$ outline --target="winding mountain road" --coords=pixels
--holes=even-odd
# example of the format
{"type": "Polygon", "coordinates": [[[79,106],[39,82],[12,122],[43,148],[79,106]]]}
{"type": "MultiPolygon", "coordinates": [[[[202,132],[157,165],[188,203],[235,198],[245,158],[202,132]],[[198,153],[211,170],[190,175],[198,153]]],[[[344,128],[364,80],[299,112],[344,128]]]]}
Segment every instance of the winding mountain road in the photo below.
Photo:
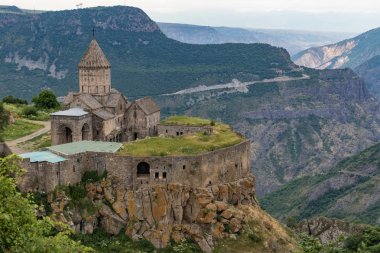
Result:
{"type": "Polygon", "coordinates": [[[29,135],[10,141],[7,141],[5,142],[6,144],[12,152],[12,153],[19,154],[25,153],[29,151],[24,150],[20,147],[17,145],[19,144],[30,140],[36,137],[46,133],[50,131],[51,127],[51,125],[50,121],[42,121],[24,120],[32,123],[40,125],[43,125],[43,128],[29,135]]]}

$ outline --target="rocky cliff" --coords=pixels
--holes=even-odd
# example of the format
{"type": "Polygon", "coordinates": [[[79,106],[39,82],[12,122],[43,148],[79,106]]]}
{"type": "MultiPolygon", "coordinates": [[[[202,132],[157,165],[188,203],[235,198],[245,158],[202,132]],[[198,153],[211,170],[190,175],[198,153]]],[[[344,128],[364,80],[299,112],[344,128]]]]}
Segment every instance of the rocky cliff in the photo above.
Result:
{"type": "Polygon", "coordinates": [[[194,188],[178,184],[169,184],[165,186],[154,186],[146,187],[136,191],[128,191],[121,185],[114,184],[110,178],[96,183],[88,183],[85,187],[85,194],[79,198],[72,190],[58,190],[49,196],[50,204],[53,210],[51,217],[56,220],[69,224],[78,232],[87,233],[92,233],[95,228],[101,228],[113,235],[125,233],[134,240],[144,238],[152,243],[157,248],[165,248],[171,239],[178,243],[186,238],[195,241],[203,251],[209,252],[224,238],[235,238],[240,234],[255,234],[255,238],[260,239],[256,246],[262,252],[285,252],[295,249],[295,242],[291,235],[276,221],[260,209],[255,197],[255,184],[253,176],[238,181],[220,185],[215,185],[205,188],[194,188]]]}
{"type": "Polygon", "coordinates": [[[307,234],[315,237],[319,239],[322,244],[327,244],[332,242],[337,241],[342,237],[346,237],[360,233],[369,227],[368,226],[352,223],[350,223],[335,219],[331,219],[324,217],[320,217],[313,219],[309,220],[305,220],[299,223],[296,229],[299,232],[307,234]]]}
{"type": "Polygon", "coordinates": [[[318,47],[313,47],[300,52],[293,57],[293,60],[299,65],[313,68],[326,69],[326,68],[330,69],[345,68],[345,67],[354,68],[380,54],[380,48],[377,42],[380,36],[380,28],[377,28],[359,35],[353,38],[344,40],[337,43],[327,45],[318,47]]]}

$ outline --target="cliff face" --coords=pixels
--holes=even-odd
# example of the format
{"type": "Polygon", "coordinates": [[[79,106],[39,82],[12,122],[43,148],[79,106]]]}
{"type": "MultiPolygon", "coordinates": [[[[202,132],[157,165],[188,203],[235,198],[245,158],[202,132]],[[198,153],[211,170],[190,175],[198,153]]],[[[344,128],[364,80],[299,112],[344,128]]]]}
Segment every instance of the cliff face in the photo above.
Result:
{"type": "Polygon", "coordinates": [[[380,29],[378,28],[359,35],[351,39],[344,40],[337,43],[327,45],[319,47],[313,47],[305,50],[295,55],[293,59],[296,64],[312,68],[327,69],[334,69],[347,67],[354,68],[376,56],[380,54],[380,48],[377,42],[380,35],[380,29]]]}
{"type": "Polygon", "coordinates": [[[87,183],[86,188],[86,195],[80,200],[75,200],[61,191],[57,191],[50,196],[51,205],[53,209],[53,219],[70,224],[77,232],[92,233],[95,228],[100,227],[112,234],[125,233],[135,240],[142,238],[149,240],[155,247],[160,248],[166,247],[171,239],[178,242],[185,238],[192,239],[206,252],[211,252],[220,239],[234,237],[241,233],[253,233],[262,241],[257,247],[263,252],[284,252],[295,248],[295,242],[282,226],[260,209],[255,198],[255,184],[253,177],[248,178],[226,184],[216,185],[205,188],[194,188],[178,184],[169,184],[165,186],[154,186],[146,187],[136,191],[127,191],[123,186],[115,184],[109,179],[96,183],[87,183]]]}

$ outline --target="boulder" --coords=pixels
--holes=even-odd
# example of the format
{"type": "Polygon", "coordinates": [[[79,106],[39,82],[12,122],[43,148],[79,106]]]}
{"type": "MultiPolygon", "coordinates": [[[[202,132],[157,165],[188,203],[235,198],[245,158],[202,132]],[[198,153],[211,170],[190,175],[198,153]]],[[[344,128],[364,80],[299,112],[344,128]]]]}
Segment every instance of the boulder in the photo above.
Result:
{"type": "Polygon", "coordinates": [[[106,205],[104,205],[100,208],[99,212],[101,216],[101,220],[100,224],[103,229],[108,233],[113,235],[117,235],[126,224],[126,223],[122,218],[112,211],[112,209],[106,205]]]}

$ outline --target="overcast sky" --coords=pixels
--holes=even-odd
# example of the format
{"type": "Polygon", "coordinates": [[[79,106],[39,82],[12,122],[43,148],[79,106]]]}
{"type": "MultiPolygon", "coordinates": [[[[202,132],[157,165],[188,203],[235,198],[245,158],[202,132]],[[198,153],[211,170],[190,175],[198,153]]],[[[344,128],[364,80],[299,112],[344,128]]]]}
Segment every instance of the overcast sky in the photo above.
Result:
{"type": "Polygon", "coordinates": [[[84,7],[120,5],[125,5],[138,7],[144,10],[150,17],[156,21],[183,23],[206,25],[263,28],[276,28],[306,30],[356,32],[363,32],[372,28],[380,27],[380,0],[266,0],[64,0],[60,1],[52,0],[0,0],[0,5],[15,5],[19,7],[27,9],[46,10],[55,10],[72,9],[76,8],[76,4],[82,3],[84,7]]]}

